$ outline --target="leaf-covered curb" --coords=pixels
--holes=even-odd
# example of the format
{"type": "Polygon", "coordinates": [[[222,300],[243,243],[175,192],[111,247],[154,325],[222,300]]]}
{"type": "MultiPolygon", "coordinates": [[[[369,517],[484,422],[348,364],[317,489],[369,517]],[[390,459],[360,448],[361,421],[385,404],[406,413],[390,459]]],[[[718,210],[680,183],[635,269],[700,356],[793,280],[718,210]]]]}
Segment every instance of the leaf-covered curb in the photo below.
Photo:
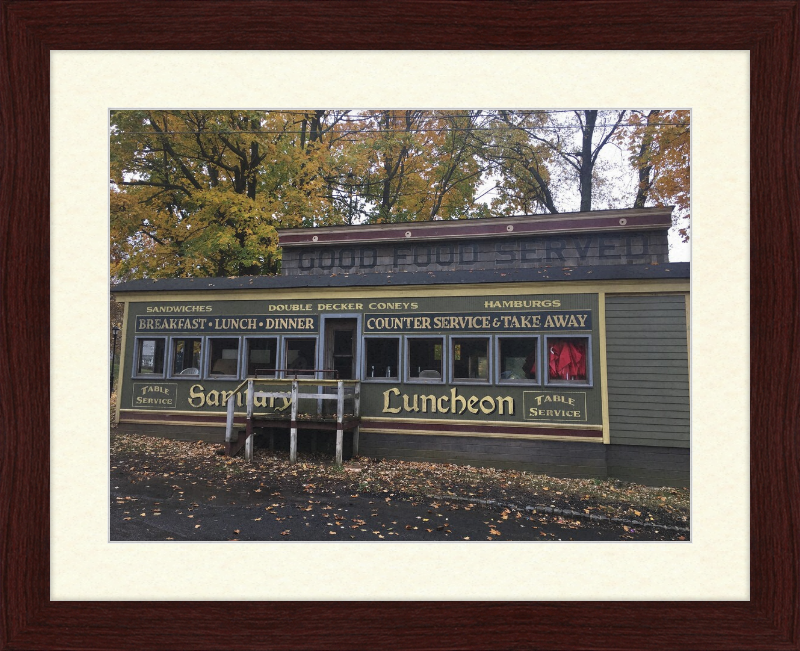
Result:
{"type": "Polygon", "coordinates": [[[489,506],[526,505],[518,508],[556,515],[637,526],[654,526],[684,531],[689,526],[689,493],[687,489],[649,487],[612,480],[558,478],[515,470],[476,467],[465,465],[359,458],[336,467],[328,457],[300,455],[298,464],[290,464],[286,453],[257,450],[253,463],[245,462],[241,457],[229,458],[219,455],[219,445],[114,433],[111,440],[112,466],[120,465],[130,472],[145,476],[157,474],[234,487],[244,491],[258,490],[268,486],[302,493],[353,492],[397,499],[448,499],[489,506]]]}

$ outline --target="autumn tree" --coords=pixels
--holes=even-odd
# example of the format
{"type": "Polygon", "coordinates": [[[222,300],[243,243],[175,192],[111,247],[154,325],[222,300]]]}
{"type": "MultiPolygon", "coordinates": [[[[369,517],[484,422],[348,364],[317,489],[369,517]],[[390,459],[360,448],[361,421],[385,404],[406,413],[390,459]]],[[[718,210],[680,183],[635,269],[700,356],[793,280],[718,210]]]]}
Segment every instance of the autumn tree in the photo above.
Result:
{"type": "Polygon", "coordinates": [[[287,111],[290,138],[286,141],[294,148],[287,161],[287,168],[296,170],[291,181],[291,187],[274,187],[275,195],[294,199],[297,204],[284,203],[284,212],[288,214],[293,211],[302,216],[302,227],[320,226],[351,222],[350,205],[344,198],[349,195],[347,188],[347,178],[352,178],[353,160],[349,154],[352,131],[348,118],[349,110],[287,111]]]}
{"type": "Polygon", "coordinates": [[[367,220],[376,223],[466,218],[475,210],[475,192],[481,180],[482,170],[471,132],[481,121],[481,111],[371,111],[366,113],[357,149],[364,154],[364,165],[359,176],[358,187],[365,201],[367,220]]]}
{"type": "Polygon", "coordinates": [[[550,213],[571,209],[591,210],[593,203],[619,204],[608,179],[634,174],[637,185],[633,206],[675,204],[688,215],[689,167],[689,117],[686,111],[367,110],[304,109],[291,111],[115,111],[111,117],[111,254],[112,278],[228,276],[275,273],[281,264],[275,229],[362,223],[380,223],[550,213]],[[630,168],[623,170],[601,153],[611,142],[629,153],[630,168]],[[494,197],[479,202],[479,192],[494,197]]]}
{"type": "MultiPolygon", "coordinates": [[[[689,216],[690,166],[690,113],[684,110],[650,110],[646,111],[632,111],[629,120],[630,128],[623,131],[617,136],[617,140],[628,152],[631,165],[635,172],[637,183],[633,207],[643,207],[649,204],[663,206],[672,205],[676,207],[675,220],[688,221],[689,216]]],[[[688,227],[679,229],[684,242],[688,237],[688,227]]]]}
{"type": "Polygon", "coordinates": [[[125,111],[112,114],[111,215],[114,273],[153,276],[247,275],[276,272],[278,264],[276,228],[331,223],[331,209],[325,197],[330,157],[323,141],[338,120],[327,120],[327,111],[302,114],[255,111],[125,111]]]}
{"type": "Polygon", "coordinates": [[[419,212],[431,220],[439,218],[448,219],[469,217],[481,212],[475,201],[477,188],[487,168],[479,158],[479,141],[475,139],[474,134],[484,129],[489,121],[482,111],[458,111],[452,110],[436,116],[437,122],[434,128],[435,137],[432,142],[431,163],[428,179],[428,186],[423,209],[419,212]]]}
{"type": "Polygon", "coordinates": [[[262,125],[258,117],[235,111],[220,115],[198,111],[176,112],[119,112],[112,115],[111,172],[111,229],[118,251],[116,258],[119,273],[131,272],[156,277],[164,275],[190,276],[244,274],[271,267],[270,253],[274,251],[274,229],[265,203],[257,201],[259,180],[257,171],[263,159],[271,153],[271,146],[256,134],[262,125]]]}
{"type": "Polygon", "coordinates": [[[534,133],[549,122],[549,115],[545,112],[524,112],[500,111],[493,118],[490,129],[475,136],[480,142],[481,156],[498,179],[496,183],[496,193],[492,201],[492,209],[499,214],[534,214],[543,212],[558,213],[552,189],[549,165],[552,159],[552,151],[533,137],[534,133]]]}
{"type": "Polygon", "coordinates": [[[370,222],[381,223],[399,221],[414,221],[418,214],[414,203],[423,189],[422,184],[423,161],[420,155],[425,145],[426,134],[423,130],[424,112],[413,110],[398,111],[387,110],[366,112],[362,137],[358,148],[366,154],[361,187],[363,195],[373,207],[368,218],[370,222]]]}

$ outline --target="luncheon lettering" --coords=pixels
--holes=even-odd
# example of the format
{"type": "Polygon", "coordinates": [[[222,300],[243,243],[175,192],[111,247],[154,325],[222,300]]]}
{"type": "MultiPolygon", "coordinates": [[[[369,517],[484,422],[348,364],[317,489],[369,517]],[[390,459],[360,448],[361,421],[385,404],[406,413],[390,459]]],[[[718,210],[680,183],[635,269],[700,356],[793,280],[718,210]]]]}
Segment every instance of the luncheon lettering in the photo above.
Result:
{"type": "Polygon", "coordinates": [[[382,413],[398,414],[402,412],[412,413],[416,412],[462,414],[466,411],[473,414],[482,413],[488,415],[496,412],[500,415],[505,414],[514,415],[514,401],[512,397],[471,396],[467,398],[459,395],[456,388],[451,389],[450,395],[445,395],[438,397],[432,395],[402,394],[402,406],[393,406],[393,398],[401,395],[400,389],[392,388],[383,393],[384,400],[382,413]]]}
{"type": "Polygon", "coordinates": [[[366,332],[390,331],[395,332],[401,331],[482,330],[526,330],[539,328],[546,329],[587,329],[591,327],[590,313],[564,312],[566,313],[532,313],[525,315],[484,314],[464,315],[444,315],[438,314],[423,316],[366,315],[366,332]]]}

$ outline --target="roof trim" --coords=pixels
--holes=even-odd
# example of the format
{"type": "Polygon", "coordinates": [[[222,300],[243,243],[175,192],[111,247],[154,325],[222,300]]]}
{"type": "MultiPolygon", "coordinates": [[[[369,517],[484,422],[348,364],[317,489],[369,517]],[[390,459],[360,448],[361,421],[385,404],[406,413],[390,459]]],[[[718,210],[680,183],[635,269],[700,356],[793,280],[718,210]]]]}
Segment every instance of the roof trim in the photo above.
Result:
{"type": "Polygon", "coordinates": [[[372,273],[362,274],[339,274],[312,276],[299,275],[281,276],[257,276],[185,279],[149,279],[133,280],[110,288],[113,294],[140,292],[194,292],[306,288],[386,286],[389,292],[393,286],[424,286],[457,284],[535,282],[627,280],[662,280],[669,279],[684,280],[689,278],[690,263],[682,262],[653,265],[606,265],[579,267],[548,267],[500,270],[372,273]]]}
{"type": "Polygon", "coordinates": [[[646,230],[666,230],[672,225],[672,207],[652,207],[639,209],[623,209],[544,215],[440,221],[411,222],[278,230],[279,242],[282,247],[295,247],[337,244],[362,244],[380,242],[409,242],[418,239],[430,240],[511,237],[523,235],[541,235],[568,232],[646,230]]]}

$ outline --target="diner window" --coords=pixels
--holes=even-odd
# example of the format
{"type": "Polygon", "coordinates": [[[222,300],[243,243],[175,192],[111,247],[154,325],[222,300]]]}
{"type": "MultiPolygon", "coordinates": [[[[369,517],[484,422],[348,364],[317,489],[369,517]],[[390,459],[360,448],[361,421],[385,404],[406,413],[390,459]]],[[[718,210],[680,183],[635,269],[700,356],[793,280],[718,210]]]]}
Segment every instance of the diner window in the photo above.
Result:
{"type": "Polygon", "coordinates": [[[285,340],[286,344],[285,366],[287,370],[286,377],[291,377],[295,375],[302,376],[313,376],[313,369],[315,368],[316,352],[316,339],[296,339],[290,338],[285,340]]]}
{"type": "Polygon", "coordinates": [[[545,348],[547,359],[547,384],[590,384],[590,353],[589,338],[581,336],[569,337],[545,337],[545,348]]]}
{"type": "Polygon", "coordinates": [[[366,379],[399,379],[399,350],[400,338],[365,338],[366,379]]]}
{"type": "Polygon", "coordinates": [[[498,337],[499,366],[499,382],[515,382],[533,384],[539,383],[539,337],[498,337]]]}
{"type": "Polygon", "coordinates": [[[208,343],[209,347],[208,360],[209,377],[238,377],[239,342],[239,338],[209,338],[208,343]]]}
{"type": "Polygon", "coordinates": [[[149,338],[145,339],[138,339],[136,349],[135,376],[148,376],[152,375],[163,376],[164,370],[165,346],[165,339],[161,338],[149,338]]]}
{"type": "Polygon", "coordinates": [[[277,338],[260,338],[256,339],[250,338],[246,340],[246,371],[247,377],[274,377],[277,363],[277,338]]]}
{"type": "Polygon", "coordinates": [[[172,367],[171,372],[173,376],[200,376],[202,344],[202,338],[172,338],[172,367]]]}
{"type": "Polygon", "coordinates": [[[489,338],[483,337],[479,338],[451,337],[451,345],[453,373],[453,380],[489,381],[489,338]]]}
{"type": "Polygon", "coordinates": [[[420,338],[407,338],[408,348],[408,375],[410,379],[429,380],[443,380],[443,372],[444,339],[442,337],[420,338]]]}

